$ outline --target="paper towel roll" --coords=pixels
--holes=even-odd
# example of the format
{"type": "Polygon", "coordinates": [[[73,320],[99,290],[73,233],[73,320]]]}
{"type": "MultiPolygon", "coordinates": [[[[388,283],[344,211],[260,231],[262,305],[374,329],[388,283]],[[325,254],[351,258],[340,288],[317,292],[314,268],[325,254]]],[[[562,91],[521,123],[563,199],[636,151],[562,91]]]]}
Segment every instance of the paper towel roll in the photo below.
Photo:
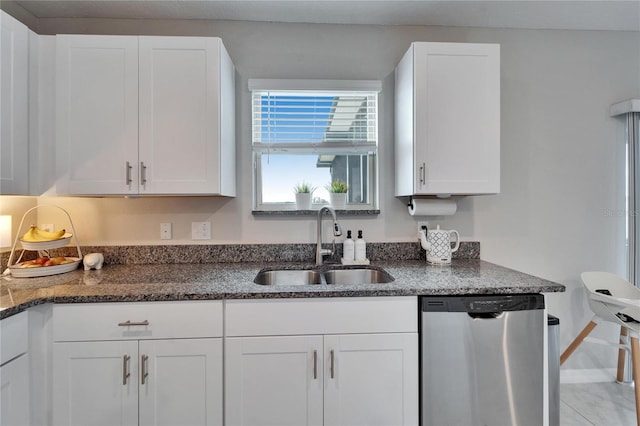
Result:
{"type": "Polygon", "coordinates": [[[412,216],[443,216],[456,214],[457,206],[456,201],[452,199],[418,199],[412,198],[408,208],[409,214],[412,216]]]}

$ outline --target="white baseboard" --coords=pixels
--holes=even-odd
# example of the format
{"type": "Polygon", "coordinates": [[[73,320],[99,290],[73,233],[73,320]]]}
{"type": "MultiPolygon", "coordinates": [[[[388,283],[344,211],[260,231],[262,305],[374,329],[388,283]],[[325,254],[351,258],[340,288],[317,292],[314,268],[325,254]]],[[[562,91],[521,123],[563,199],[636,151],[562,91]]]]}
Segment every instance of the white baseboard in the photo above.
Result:
{"type": "Polygon", "coordinates": [[[611,382],[616,381],[617,368],[604,368],[600,369],[560,369],[560,384],[571,383],[588,383],[611,382]]]}

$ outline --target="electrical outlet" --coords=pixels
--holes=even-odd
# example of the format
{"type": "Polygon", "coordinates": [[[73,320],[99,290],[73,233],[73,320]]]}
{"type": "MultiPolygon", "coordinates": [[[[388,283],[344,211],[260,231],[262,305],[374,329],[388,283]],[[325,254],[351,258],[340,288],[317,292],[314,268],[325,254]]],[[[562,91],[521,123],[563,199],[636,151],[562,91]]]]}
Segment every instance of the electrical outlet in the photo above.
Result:
{"type": "Polygon", "coordinates": [[[211,222],[192,222],[192,240],[211,240],[211,222]]]}
{"type": "Polygon", "coordinates": [[[172,223],[161,223],[160,226],[160,238],[163,240],[171,240],[172,238],[172,223]]]}
{"type": "Polygon", "coordinates": [[[428,228],[429,222],[427,221],[419,221],[417,222],[418,226],[419,231],[420,230],[424,228],[428,228]]]}
{"type": "Polygon", "coordinates": [[[53,224],[47,223],[49,224],[42,224],[38,227],[44,231],[53,232],[55,231],[54,224],[53,224]]]}

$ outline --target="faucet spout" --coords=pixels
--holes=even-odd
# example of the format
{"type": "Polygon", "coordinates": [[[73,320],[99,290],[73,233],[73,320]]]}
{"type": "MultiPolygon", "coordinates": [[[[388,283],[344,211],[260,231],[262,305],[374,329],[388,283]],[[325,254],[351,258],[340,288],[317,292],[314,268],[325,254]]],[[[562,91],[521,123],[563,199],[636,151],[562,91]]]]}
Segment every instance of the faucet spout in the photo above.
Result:
{"type": "Polygon", "coordinates": [[[316,252],[316,256],[315,263],[317,267],[323,264],[323,255],[329,255],[333,254],[333,251],[328,249],[322,249],[322,216],[325,211],[330,213],[332,217],[333,221],[333,235],[337,237],[342,235],[341,228],[337,220],[337,217],[334,209],[327,206],[323,206],[319,211],[317,217],[317,229],[316,252]]]}

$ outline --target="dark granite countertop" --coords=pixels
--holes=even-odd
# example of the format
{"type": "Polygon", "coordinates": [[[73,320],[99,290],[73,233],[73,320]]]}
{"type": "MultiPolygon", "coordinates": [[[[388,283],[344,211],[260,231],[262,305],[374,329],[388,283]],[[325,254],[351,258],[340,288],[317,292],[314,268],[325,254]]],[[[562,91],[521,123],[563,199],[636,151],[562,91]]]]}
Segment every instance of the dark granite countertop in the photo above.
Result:
{"type": "Polygon", "coordinates": [[[107,265],[100,271],[87,271],[79,270],[59,275],[37,278],[16,278],[4,275],[0,282],[0,319],[13,315],[31,306],[46,303],[66,303],[230,299],[387,296],[544,293],[545,292],[563,292],[565,287],[559,284],[476,259],[469,260],[455,259],[451,265],[441,266],[429,265],[420,260],[394,261],[375,261],[374,265],[383,268],[395,278],[394,282],[386,284],[332,285],[279,285],[265,286],[252,283],[255,276],[263,267],[276,267],[297,268],[304,265],[300,263],[222,263],[107,265]]]}

